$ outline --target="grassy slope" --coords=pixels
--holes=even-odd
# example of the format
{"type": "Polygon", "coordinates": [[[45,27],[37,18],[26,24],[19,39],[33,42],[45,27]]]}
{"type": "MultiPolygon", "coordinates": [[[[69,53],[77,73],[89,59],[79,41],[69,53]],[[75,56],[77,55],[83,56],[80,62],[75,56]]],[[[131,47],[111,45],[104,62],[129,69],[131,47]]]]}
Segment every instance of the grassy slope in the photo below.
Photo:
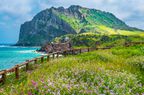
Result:
{"type": "Polygon", "coordinates": [[[105,35],[116,35],[114,34],[123,35],[131,35],[144,36],[144,32],[140,31],[136,31],[135,29],[135,31],[131,31],[125,30],[115,29],[108,27],[104,25],[98,24],[93,23],[89,25],[89,24],[80,23],[80,20],[77,19],[73,17],[68,17],[63,14],[60,14],[59,18],[60,17],[72,26],[72,28],[76,30],[78,34],[82,28],[86,30],[86,32],[91,33],[93,33],[105,35]]]}
{"type": "Polygon", "coordinates": [[[143,65],[144,59],[144,49],[143,51],[144,46],[134,46],[127,48],[119,47],[109,50],[101,50],[95,51],[88,53],[84,53],[79,55],[73,56],[69,56],[65,58],[56,59],[42,65],[35,66],[33,71],[29,71],[28,73],[21,73],[21,76],[19,81],[18,82],[13,80],[13,75],[12,75],[10,80],[8,80],[6,84],[0,88],[0,93],[3,95],[7,95],[11,94],[14,95],[25,94],[29,93],[29,95],[33,95],[31,93],[38,95],[43,95],[46,93],[49,95],[61,93],[62,94],[73,94],[71,93],[80,94],[85,93],[85,95],[93,93],[94,94],[100,94],[104,93],[108,95],[113,93],[121,95],[132,95],[138,93],[144,93],[144,86],[142,86],[144,83],[144,74],[143,76],[144,70],[144,63],[143,65]]]}
{"type": "Polygon", "coordinates": [[[94,47],[96,46],[96,42],[97,42],[101,45],[97,45],[97,47],[102,47],[117,46],[121,46],[126,42],[142,42],[144,41],[144,37],[142,36],[130,35],[132,36],[117,35],[100,35],[93,33],[85,33],[81,34],[71,35],[66,35],[59,37],[54,40],[55,42],[64,41],[62,40],[66,38],[64,37],[69,37],[71,40],[73,46],[80,47],[94,47]]]}
{"type": "Polygon", "coordinates": [[[58,16],[72,26],[72,28],[76,30],[77,33],[80,33],[82,28],[85,32],[91,33],[110,35],[116,35],[114,34],[123,35],[131,35],[144,36],[144,32],[143,31],[135,30],[131,31],[129,30],[125,30],[126,27],[127,27],[124,23],[117,19],[116,17],[109,13],[102,12],[97,10],[93,10],[81,9],[80,11],[84,16],[85,14],[85,20],[81,21],[80,19],[73,16],[68,16],[63,13],[57,13],[58,16]],[[120,29],[124,29],[124,30],[122,30],[120,29]],[[116,27],[114,28],[111,27],[116,27]]]}

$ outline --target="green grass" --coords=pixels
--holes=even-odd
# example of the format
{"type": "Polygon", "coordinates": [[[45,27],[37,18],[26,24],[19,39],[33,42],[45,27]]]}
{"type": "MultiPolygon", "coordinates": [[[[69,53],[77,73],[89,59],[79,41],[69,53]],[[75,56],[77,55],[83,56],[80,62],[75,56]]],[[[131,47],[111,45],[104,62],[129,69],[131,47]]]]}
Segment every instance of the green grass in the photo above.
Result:
{"type": "Polygon", "coordinates": [[[83,27],[83,24],[81,24],[79,19],[75,19],[74,17],[69,17],[63,14],[59,14],[58,16],[64,20],[68,23],[69,23],[69,24],[72,28],[76,30],[77,33],[79,33],[81,28],[83,27]]]}
{"type": "Polygon", "coordinates": [[[71,35],[72,34],[62,36],[55,39],[54,41],[57,42],[64,42],[62,41],[66,38],[64,37],[69,37],[71,42],[74,47],[105,47],[118,46],[122,46],[126,43],[124,42],[142,42],[144,41],[144,37],[143,36],[133,35],[129,36],[123,35],[100,35],[92,33],[85,33],[81,34],[71,35]]]}
{"type": "Polygon", "coordinates": [[[121,35],[132,36],[130,35],[144,36],[144,32],[142,30],[134,29],[133,29],[129,27],[124,23],[118,19],[113,15],[110,13],[103,12],[98,10],[89,10],[85,8],[83,8],[79,10],[80,14],[78,15],[82,14],[83,17],[80,18],[79,16],[70,14],[69,15],[65,13],[61,12],[56,12],[56,15],[60,18],[66,22],[78,33],[91,33],[105,35],[121,35]]]}
{"type": "Polygon", "coordinates": [[[132,36],[144,36],[144,32],[140,31],[136,31],[135,29],[135,31],[123,30],[110,28],[103,25],[98,25],[100,26],[97,26],[99,30],[100,33],[107,35],[119,35],[132,36]]]}
{"type": "Polygon", "coordinates": [[[90,94],[95,95],[104,94],[108,95],[112,94],[123,95],[131,95],[140,94],[144,93],[144,74],[143,76],[144,70],[144,49],[143,51],[144,46],[140,45],[142,46],[134,46],[126,48],[122,47],[118,47],[108,50],[100,50],[87,53],[80,54],[75,56],[68,56],[64,58],[64,57],[57,59],[52,60],[41,65],[37,64],[38,65],[33,67],[30,67],[34,69],[26,73],[25,72],[21,73],[21,76],[19,80],[15,80],[13,75],[9,76],[5,85],[2,85],[0,89],[0,93],[3,95],[17,95],[21,94],[23,95],[27,94],[32,95],[52,95],[54,94],[69,95],[73,94],[78,95],[88,95],[90,94]]]}
{"type": "MultiPolygon", "coordinates": [[[[59,14],[58,16],[68,23],[69,23],[72,28],[76,30],[77,33],[80,33],[82,28],[84,30],[86,31],[83,33],[92,33],[104,35],[121,35],[132,36],[130,35],[144,36],[144,32],[142,31],[135,30],[135,31],[126,30],[116,29],[109,27],[104,24],[102,24],[96,21],[91,20],[89,21],[93,21],[91,23],[87,24],[85,23],[87,22],[82,22],[78,19],[74,17],[69,17],[63,14],[59,14]]],[[[93,19],[92,17],[91,19],[93,19]]]]}

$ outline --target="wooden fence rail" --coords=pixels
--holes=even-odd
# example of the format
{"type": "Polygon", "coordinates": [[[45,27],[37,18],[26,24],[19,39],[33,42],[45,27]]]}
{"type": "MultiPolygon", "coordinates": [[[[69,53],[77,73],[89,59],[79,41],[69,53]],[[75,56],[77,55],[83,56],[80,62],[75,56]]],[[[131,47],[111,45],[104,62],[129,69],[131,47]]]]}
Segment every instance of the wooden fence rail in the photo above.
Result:
{"type": "Polygon", "coordinates": [[[144,42],[126,42],[125,41],[124,46],[129,47],[130,46],[137,45],[142,44],[140,45],[144,44],[144,42]]]}
{"type": "Polygon", "coordinates": [[[50,59],[51,58],[57,58],[61,55],[65,56],[69,54],[73,54],[72,55],[81,53],[85,52],[89,52],[94,50],[103,49],[101,50],[109,49],[111,48],[82,48],[80,49],[73,49],[62,51],[56,52],[50,53],[52,54],[47,54],[47,55],[32,59],[33,60],[25,60],[27,61],[22,63],[18,65],[17,65],[10,69],[0,71],[0,77],[1,75],[0,82],[0,83],[4,84],[6,80],[8,74],[13,73],[15,73],[15,79],[19,79],[20,75],[20,69],[25,67],[25,71],[28,71],[29,70],[29,66],[31,63],[36,64],[39,62],[42,64],[43,63],[44,63],[46,57],[46,59],[47,63],[50,59]]]}

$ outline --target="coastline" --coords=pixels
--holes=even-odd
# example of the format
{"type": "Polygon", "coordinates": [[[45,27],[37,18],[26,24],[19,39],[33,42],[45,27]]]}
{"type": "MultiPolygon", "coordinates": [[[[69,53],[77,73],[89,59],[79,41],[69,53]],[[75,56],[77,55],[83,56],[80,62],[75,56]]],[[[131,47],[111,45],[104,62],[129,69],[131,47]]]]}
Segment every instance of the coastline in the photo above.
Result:
{"type": "Polygon", "coordinates": [[[38,57],[42,55],[43,55],[45,54],[35,51],[40,47],[28,47],[24,46],[26,47],[20,46],[11,46],[1,45],[0,48],[0,58],[1,56],[0,61],[0,66],[1,64],[0,69],[1,70],[8,69],[14,66],[15,65],[20,64],[26,61],[26,60],[30,60],[34,58],[38,57]]]}

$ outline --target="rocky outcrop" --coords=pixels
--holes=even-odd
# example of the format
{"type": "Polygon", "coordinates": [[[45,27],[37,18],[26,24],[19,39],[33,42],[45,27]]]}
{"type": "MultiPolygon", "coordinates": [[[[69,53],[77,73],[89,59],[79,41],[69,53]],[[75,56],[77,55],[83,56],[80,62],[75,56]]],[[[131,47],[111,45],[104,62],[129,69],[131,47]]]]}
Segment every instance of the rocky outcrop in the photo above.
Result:
{"type": "Polygon", "coordinates": [[[67,42],[63,43],[52,43],[54,44],[50,43],[52,44],[47,44],[41,47],[40,50],[36,50],[39,52],[51,53],[54,52],[60,52],[72,49],[72,46],[70,42],[67,42]]]}
{"type": "Polygon", "coordinates": [[[62,35],[69,34],[74,34],[76,33],[74,29],[66,22],[58,17],[55,13],[54,9],[52,8],[50,9],[48,9],[41,12],[35,16],[32,20],[33,21],[26,22],[23,24],[21,26],[19,38],[19,40],[17,44],[17,45],[26,46],[37,46],[42,45],[53,40],[53,38],[58,37],[62,35]]]}

